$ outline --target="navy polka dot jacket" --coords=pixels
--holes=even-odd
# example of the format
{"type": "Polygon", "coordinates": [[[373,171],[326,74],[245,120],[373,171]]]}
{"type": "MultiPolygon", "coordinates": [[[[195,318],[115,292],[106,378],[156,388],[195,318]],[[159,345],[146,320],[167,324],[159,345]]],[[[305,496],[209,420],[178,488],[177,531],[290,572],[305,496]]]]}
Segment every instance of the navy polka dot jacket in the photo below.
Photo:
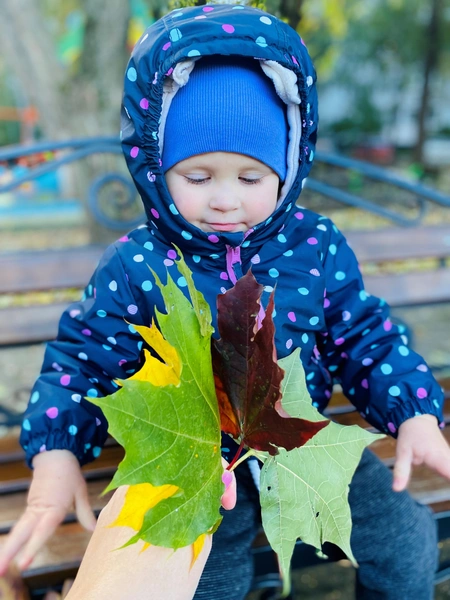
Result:
{"type": "Polygon", "coordinates": [[[275,304],[276,345],[279,359],[299,347],[313,404],[323,411],[329,400],[334,382],[339,382],[354,405],[377,428],[395,435],[400,423],[416,414],[431,413],[441,422],[443,394],[422,358],[409,349],[398,329],[390,320],[386,302],[366,294],[355,257],[339,230],[326,218],[295,205],[313,161],[317,127],[317,102],[314,69],[302,40],[290,27],[265,12],[240,6],[217,5],[176,10],[150,27],[135,47],[126,72],[122,119],[122,141],[127,163],[145,207],[149,222],[108,247],[80,302],[71,305],[61,318],[57,340],[48,345],[41,374],[33,390],[23,423],[21,440],[29,460],[40,451],[63,448],[72,451],[83,464],[99,455],[107,434],[107,422],[99,409],[85,399],[115,392],[114,378],[125,378],[140,368],[141,341],[132,324],[150,325],[156,307],[163,312],[162,300],[148,265],[165,281],[167,269],[183,291],[186,283],[175,268],[173,242],[181,249],[197,284],[215,313],[216,297],[251,267],[256,279],[265,286],[264,302],[276,285],[275,304]],[[297,74],[302,126],[298,172],[289,192],[271,217],[245,233],[206,233],[182,219],[169,194],[162,171],[158,141],[164,78],[182,60],[211,54],[238,55],[275,61],[297,74]]]}

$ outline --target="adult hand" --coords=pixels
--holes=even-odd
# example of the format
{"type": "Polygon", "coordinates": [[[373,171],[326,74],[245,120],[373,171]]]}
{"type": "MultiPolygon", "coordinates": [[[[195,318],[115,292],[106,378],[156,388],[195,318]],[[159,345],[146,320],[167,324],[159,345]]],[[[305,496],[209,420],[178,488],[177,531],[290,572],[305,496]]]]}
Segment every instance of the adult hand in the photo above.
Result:
{"type": "Polygon", "coordinates": [[[450,480],[450,448],[438,426],[436,416],[426,414],[410,418],[400,425],[397,442],[393,487],[394,491],[403,491],[407,486],[411,475],[412,465],[424,464],[432,469],[442,476],[450,480]]]}
{"type": "Polygon", "coordinates": [[[66,450],[52,450],[35,456],[33,460],[33,476],[29,491],[26,510],[11,531],[5,544],[0,551],[0,577],[5,574],[12,559],[21,552],[17,567],[23,570],[30,565],[36,554],[63,520],[66,514],[74,507],[79,521],[82,526],[91,531],[95,528],[96,520],[89,503],[86,483],[82,475],[78,461],[72,453],[66,450]]]}

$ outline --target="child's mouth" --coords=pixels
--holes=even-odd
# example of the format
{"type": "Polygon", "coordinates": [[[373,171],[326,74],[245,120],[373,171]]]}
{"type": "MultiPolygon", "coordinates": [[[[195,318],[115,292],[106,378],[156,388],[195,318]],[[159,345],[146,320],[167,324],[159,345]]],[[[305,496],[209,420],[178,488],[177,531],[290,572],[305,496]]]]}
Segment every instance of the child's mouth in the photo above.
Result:
{"type": "Polygon", "coordinates": [[[234,223],[209,223],[208,225],[215,231],[232,231],[238,228],[238,224],[234,223]]]}

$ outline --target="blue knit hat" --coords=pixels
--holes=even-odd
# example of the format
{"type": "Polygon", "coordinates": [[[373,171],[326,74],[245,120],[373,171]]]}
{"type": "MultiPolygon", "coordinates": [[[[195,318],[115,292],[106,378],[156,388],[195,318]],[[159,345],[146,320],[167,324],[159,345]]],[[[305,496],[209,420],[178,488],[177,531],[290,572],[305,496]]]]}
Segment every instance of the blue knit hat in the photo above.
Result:
{"type": "Polygon", "coordinates": [[[209,152],[230,152],[244,154],[263,162],[277,173],[281,181],[285,181],[288,140],[288,127],[286,115],[286,106],[276,93],[273,83],[263,72],[257,60],[238,57],[213,56],[202,58],[197,61],[187,84],[179,89],[175,95],[170,106],[165,127],[162,157],[163,168],[165,173],[177,163],[192,156],[209,152]]]}

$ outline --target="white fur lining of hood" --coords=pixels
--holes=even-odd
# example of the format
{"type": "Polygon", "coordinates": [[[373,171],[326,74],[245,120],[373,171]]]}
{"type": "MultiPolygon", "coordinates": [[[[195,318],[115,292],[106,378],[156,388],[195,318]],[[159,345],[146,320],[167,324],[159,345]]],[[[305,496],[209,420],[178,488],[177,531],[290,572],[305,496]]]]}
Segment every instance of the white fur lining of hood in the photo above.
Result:
{"type": "MultiPolygon", "coordinates": [[[[299,162],[299,149],[302,131],[300,108],[301,100],[299,95],[296,76],[294,72],[271,60],[260,60],[260,65],[264,73],[273,81],[275,89],[278,95],[287,105],[287,117],[289,128],[289,141],[287,155],[287,170],[286,179],[282,188],[280,197],[278,201],[278,206],[283,202],[293,183],[297,174],[299,162]]],[[[172,100],[179,89],[188,83],[190,75],[195,66],[195,62],[202,59],[198,58],[180,62],[175,67],[171,75],[165,78],[163,89],[163,95],[161,115],[159,130],[159,149],[161,155],[163,149],[165,125],[172,100]]]]}

